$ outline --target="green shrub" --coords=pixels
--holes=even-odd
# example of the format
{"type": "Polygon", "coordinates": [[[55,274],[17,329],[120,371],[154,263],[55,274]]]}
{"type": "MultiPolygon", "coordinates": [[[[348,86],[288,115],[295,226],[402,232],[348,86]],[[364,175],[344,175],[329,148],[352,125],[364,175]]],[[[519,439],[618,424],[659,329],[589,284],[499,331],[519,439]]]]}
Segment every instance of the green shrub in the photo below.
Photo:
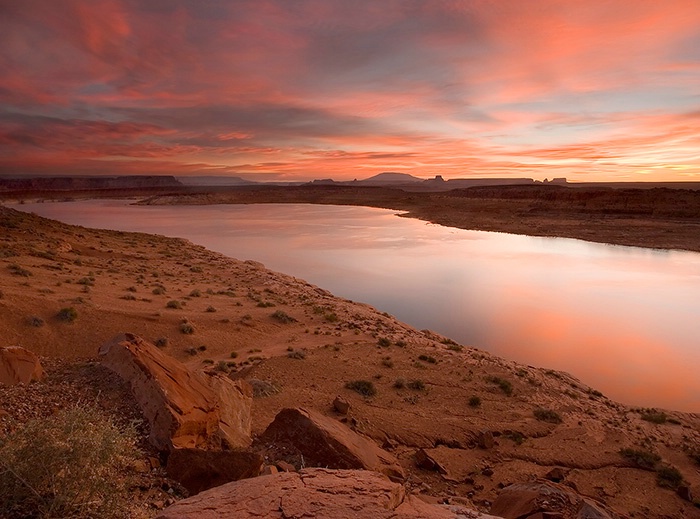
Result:
{"type": "Polygon", "coordinates": [[[239,354],[237,353],[239,352],[233,351],[230,354],[230,358],[237,358],[239,354]]]}
{"type": "Polygon", "coordinates": [[[284,324],[293,323],[291,322],[296,322],[296,319],[289,315],[285,312],[281,310],[277,310],[272,314],[271,315],[272,318],[284,324]]]}
{"type": "Polygon", "coordinates": [[[167,346],[169,342],[169,339],[166,337],[160,337],[154,343],[156,347],[162,348],[167,346]]]}
{"type": "Polygon", "coordinates": [[[542,421],[550,423],[557,424],[562,423],[562,419],[560,415],[556,411],[540,408],[538,408],[532,411],[536,419],[542,421]]]}
{"type": "Polygon", "coordinates": [[[669,466],[664,466],[657,469],[657,484],[662,487],[674,490],[678,488],[683,482],[683,476],[675,467],[669,466]]]}
{"type": "Polygon", "coordinates": [[[666,414],[662,412],[651,411],[642,414],[640,419],[656,424],[665,424],[668,418],[666,414]]]}
{"type": "Polygon", "coordinates": [[[639,468],[647,470],[654,470],[661,459],[657,454],[651,452],[628,448],[624,448],[619,451],[620,455],[634,463],[639,468]]]}
{"type": "Polygon", "coordinates": [[[486,380],[490,383],[498,385],[501,390],[507,395],[509,396],[512,394],[513,390],[511,382],[502,378],[495,376],[488,376],[486,380]]]}
{"type": "Polygon", "coordinates": [[[361,380],[354,380],[346,383],[345,387],[354,391],[366,397],[368,397],[376,395],[376,389],[374,385],[371,381],[361,380]]]}
{"type": "Polygon", "coordinates": [[[97,517],[106,518],[128,517],[131,504],[127,492],[130,479],[128,468],[137,455],[133,431],[122,432],[95,407],[74,407],[42,419],[31,420],[14,430],[0,442],[0,508],[8,517],[77,518],[97,517]]]}
{"type": "Polygon", "coordinates": [[[416,379],[418,380],[413,380],[409,381],[406,385],[408,388],[413,390],[420,391],[425,390],[425,383],[421,380],[416,379]]]}
{"type": "Polygon", "coordinates": [[[180,324],[179,328],[180,332],[187,335],[194,334],[195,330],[194,326],[190,323],[188,322],[184,322],[180,324]]]}
{"type": "Polygon", "coordinates": [[[389,347],[391,346],[391,342],[388,338],[384,337],[382,337],[378,339],[377,344],[378,346],[383,347],[389,347]]]}
{"type": "Polygon", "coordinates": [[[471,398],[470,396],[468,403],[470,407],[479,407],[481,404],[481,398],[477,396],[472,396],[471,398]]]}
{"type": "Polygon", "coordinates": [[[434,357],[427,355],[423,354],[418,357],[419,360],[433,364],[435,364],[438,362],[437,361],[434,357]]]}
{"type": "Polygon", "coordinates": [[[62,321],[71,322],[77,319],[78,315],[77,310],[72,307],[67,307],[60,309],[57,315],[57,318],[62,321]]]}

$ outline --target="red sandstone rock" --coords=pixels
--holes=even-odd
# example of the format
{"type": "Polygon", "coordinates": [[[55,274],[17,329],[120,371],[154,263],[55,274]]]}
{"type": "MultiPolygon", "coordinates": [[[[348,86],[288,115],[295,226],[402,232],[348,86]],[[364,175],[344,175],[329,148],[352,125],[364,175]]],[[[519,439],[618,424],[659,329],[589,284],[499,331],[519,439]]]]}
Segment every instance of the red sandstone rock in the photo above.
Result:
{"type": "Polygon", "coordinates": [[[150,440],[153,445],[162,450],[171,450],[177,448],[192,448],[211,449],[247,447],[250,443],[250,411],[252,403],[252,391],[247,383],[241,380],[233,381],[221,375],[206,375],[189,370],[186,366],[162,352],[158,348],[144,340],[131,334],[122,334],[102,346],[99,351],[102,363],[129,382],[132,391],[151,427],[150,440]]]}
{"type": "Polygon", "coordinates": [[[361,518],[384,519],[457,519],[461,517],[473,519],[498,519],[469,509],[427,504],[413,496],[407,496],[402,485],[390,481],[384,476],[371,471],[353,470],[333,470],[317,468],[294,472],[286,472],[233,482],[201,493],[172,505],[159,515],[157,519],[211,519],[225,517],[240,519],[264,518],[275,519],[354,519],[361,518]]]}
{"type": "Polygon", "coordinates": [[[383,473],[396,482],[405,479],[405,474],[395,457],[382,449],[372,441],[358,434],[336,420],[325,416],[313,410],[301,409],[283,409],[278,414],[262,436],[262,440],[268,442],[288,442],[304,456],[307,465],[344,469],[361,469],[372,470],[383,473]]]}
{"type": "Polygon", "coordinates": [[[608,510],[601,504],[577,494],[568,487],[554,482],[538,482],[513,484],[503,489],[491,508],[491,513],[499,515],[506,519],[530,519],[549,518],[574,519],[619,519],[618,515],[608,510]]]}
{"type": "Polygon", "coordinates": [[[37,356],[30,351],[20,347],[14,346],[0,348],[0,384],[8,385],[27,384],[32,381],[41,380],[44,376],[44,372],[37,356]]]}

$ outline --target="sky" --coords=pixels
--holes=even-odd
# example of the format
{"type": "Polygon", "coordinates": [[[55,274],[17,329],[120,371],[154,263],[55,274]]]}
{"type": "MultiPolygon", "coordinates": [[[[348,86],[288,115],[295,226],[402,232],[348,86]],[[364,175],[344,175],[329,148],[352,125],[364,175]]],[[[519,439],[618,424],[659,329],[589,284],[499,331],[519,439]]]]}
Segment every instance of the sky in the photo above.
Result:
{"type": "Polygon", "coordinates": [[[113,175],[117,174],[222,175],[265,181],[366,178],[388,170],[425,178],[565,177],[572,181],[700,181],[700,2],[693,0],[0,0],[0,175],[113,175]]]}

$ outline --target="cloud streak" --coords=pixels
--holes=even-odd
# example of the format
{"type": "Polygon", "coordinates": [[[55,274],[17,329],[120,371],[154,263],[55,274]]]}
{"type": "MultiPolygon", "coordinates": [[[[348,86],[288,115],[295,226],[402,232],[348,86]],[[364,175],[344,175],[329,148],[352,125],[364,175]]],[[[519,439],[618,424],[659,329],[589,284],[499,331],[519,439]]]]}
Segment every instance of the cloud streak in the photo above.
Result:
{"type": "Polygon", "coordinates": [[[700,11],[695,0],[596,0],[576,5],[564,0],[520,2],[386,0],[382,2],[327,0],[250,0],[197,2],[193,0],[29,0],[0,2],[0,174],[135,173],[212,174],[266,174],[265,179],[358,178],[390,169],[427,177],[440,174],[448,178],[479,176],[565,176],[577,180],[700,180],[700,124],[700,11]]]}

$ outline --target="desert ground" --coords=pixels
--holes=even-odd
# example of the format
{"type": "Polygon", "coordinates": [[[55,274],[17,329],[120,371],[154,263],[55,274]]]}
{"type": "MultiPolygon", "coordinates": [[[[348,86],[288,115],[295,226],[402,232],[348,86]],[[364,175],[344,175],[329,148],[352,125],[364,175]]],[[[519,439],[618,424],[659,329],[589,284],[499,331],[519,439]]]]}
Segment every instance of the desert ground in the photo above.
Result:
{"type": "MultiPolygon", "coordinates": [[[[0,440],[29,419],[43,419],[75,403],[94,402],[118,424],[139,423],[141,459],[122,475],[128,478],[132,516],[150,517],[185,494],[154,459],[160,458],[144,439],[148,429],[124,384],[95,360],[98,348],[120,332],[130,332],[158,345],[162,351],[196,370],[213,370],[250,381],[260,389],[253,400],[252,427],[254,438],[259,436],[282,408],[302,406],[339,419],[393,453],[407,473],[406,490],[428,502],[463,502],[487,513],[501,489],[511,483],[533,481],[560,467],[564,481],[578,492],[604,503],[623,517],[700,518],[700,510],[686,491],[700,492],[700,415],[667,410],[632,408],[613,401],[569,374],[518,364],[429,331],[415,329],[367,305],[338,298],[323,289],[252,262],[228,258],[183,240],[151,235],[87,229],[63,224],[0,206],[0,330],[4,346],[21,346],[39,355],[48,374],[45,380],[24,386],[0,386],[0,440]],[[657,466],[642,468],[630,451],[659,456],[657,466]],[[347,417],[338,416],[331,405],[338,394],[351,404],[347,417]],[[442,470],[429,470],[417,463],[417,454],[422,448],[442,470]],[[370,381],[375,393],[362,394],[345,386],[357,381],[370,381]],[[664,481],[660,468],[674,469],[683,480],[664,481]],[[63,308],[74,308],[73,318],[61,319],[63,308]]],[[[552,190],[556,205],[512,195],[505,215],[503,198],[455,193],[426,196],[381,189],[373,197],[332,190],[238,190],[231,192],[154,197],[144,203],[234,203],[271,202],[357,203],[409,211],[408,215],[459,227],[575,237],[609,242],[700,251],[700,207],[693,193],[673,193],[666,206],[672,214],[659,210],[640,220],[633,211],[647,211],[641,199],[627,200],[627,212],[597,214],[606,201],[584,196],[577,203],[552,190]],[[553,216],[554,207],[588,207],[566,213],[573,216],[553,216]]],[[[281,457],[298,468],[305,462],[293,453],[284,454],[262,441],[252,446],[269,457],[281,457]]]]}

